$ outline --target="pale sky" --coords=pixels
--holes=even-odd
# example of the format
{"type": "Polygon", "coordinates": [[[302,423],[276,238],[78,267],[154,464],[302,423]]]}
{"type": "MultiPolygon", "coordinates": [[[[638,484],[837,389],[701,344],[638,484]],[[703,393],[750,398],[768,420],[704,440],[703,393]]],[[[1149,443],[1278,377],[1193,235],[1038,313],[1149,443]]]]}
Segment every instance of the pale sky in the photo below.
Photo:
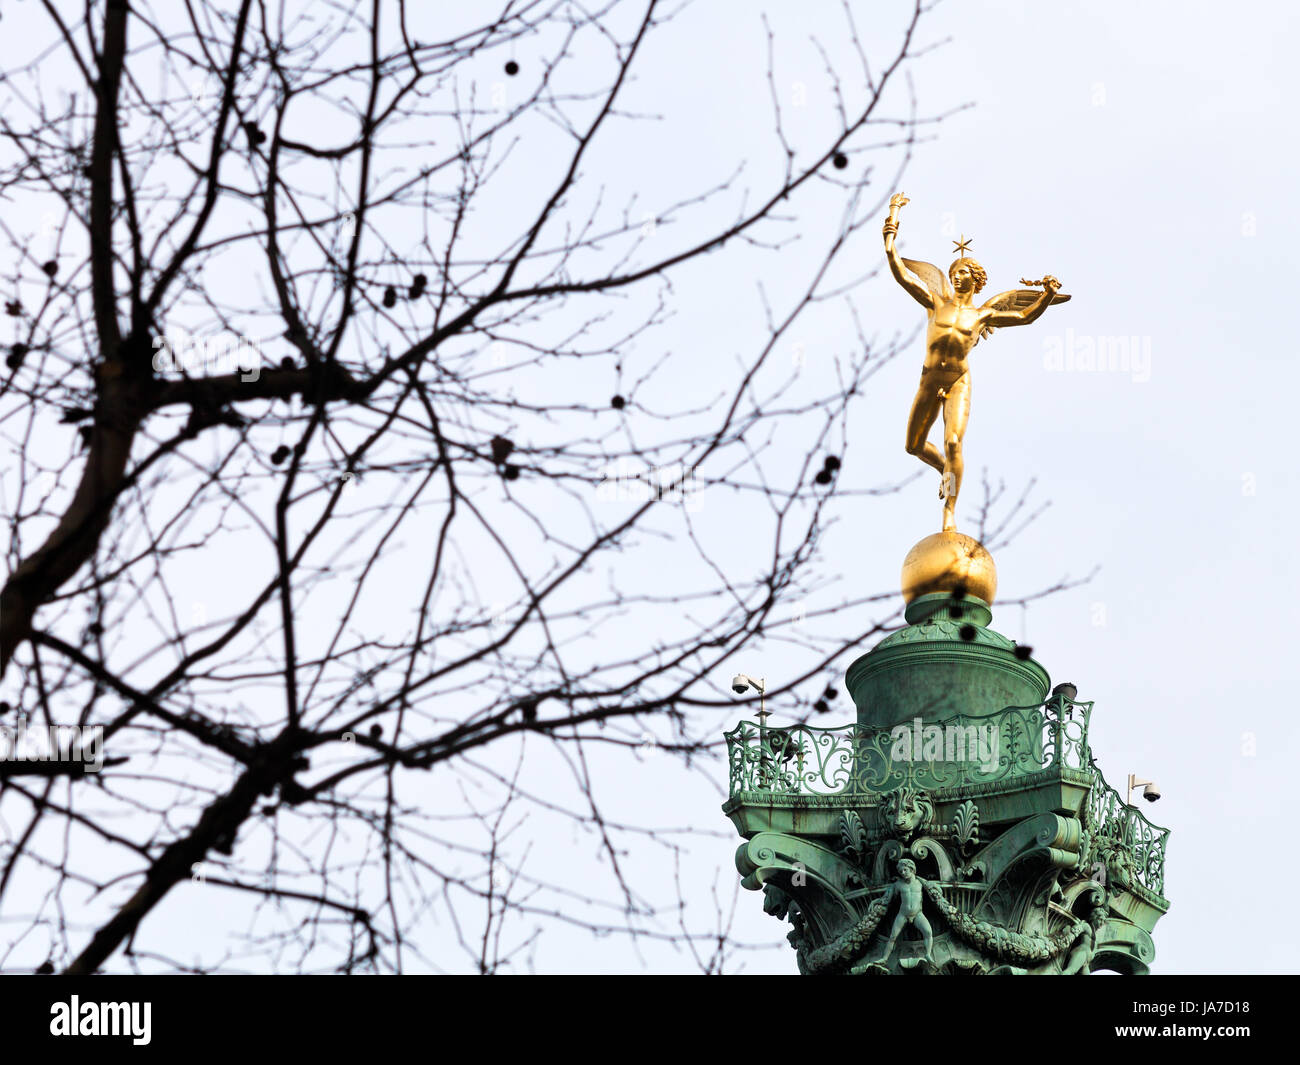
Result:
{"type": "MultiPolygon", "coordinates": [[[[947,42],[911,67],[919,113],[955,112],[927,131],[898,186],[909,196],[899,241],[904,255],[947,265],[953,237],[964,233],[990,276],[988,294],[1052,272],[1074,298],[1025,330],[1003,330],[975,350],[963,515],[978,503],[981,471],[1052,506],[997,556],[1001,597],[1016,598],[1099,568],[1090,583],[1020,608],[994,606],[993,628],[1032,647],[1054,683],[1069,680],[1094,703],[1092,744],[1109,783],[1120,790],[1129,771],[1158,781],[1164,798],[1144,813],[1172,829],[1165,892],[1173,906],[1155,929],[1155,973],[1293,972],[1300,934],[1284,919],[1269,929],[1210,935],[1223,922],[1228,860],[1247,878],[1288,879],[1297,869],[1285,836],[1296,820],[1288,773],[1300,743],[1300,727],[1291,711],[1290,642],[1295,626],[1296,469],[1286,453],[1287,412],[1273,422],[1262,399],[1288,396],[1293,374],[1266,332],[1267,287],[1296,245],[1294,101],[1300,94],[1297,21],[1282,4],[1107,0],[1068,5],[986,1],[940,4],[923,25],[922,42],[947,42]],[[1135,337],[1142,363],[1103,371],[1051,366],[1050,358],[1104,337],[1135,337]]],[[[614,198],[635,191],[653,205],[725,179],[741,161],[755,184],[776,167],[761,12],[775,32],[776,84],[794,142],[814,144],[834,134],[833,102],[815,37],[847,79],[855,70],[838,3],[706,3],[700,0],[655,36],[624,105],[662,116],[610,139],[591,158],[614,198]]],[[[646,896],[664,904],[682,890],[694,928],[733,904],[737,838],[718,808],[727,791],[725,762],[686,771],[665,755],[617,755],[591,765],[609,819],[698,830],[676,868],[664,847],[627,837],[626,867],[646,896]]],[[[762,332],[759,280],[773,301],[815,261],[843,201],[813,188],[795,206],[801,239],[780,257],[737,272],[705,259],[673,274],[674,317],[654,341],[689,360],[693,372],[669,384],[708,396],[762,332]]],[[[939,527],[930,473],[893,495],[840,499],[822,557],[836,581],[818,602],[898,588],[899,565],[911,544],[939,527]]],[[[865,490],[912,479],[921,466],[903,450],[904,425],[922,354],[918,338],[854,400],[843,442],[841,488],[865,490]]],[[[537,972],[692,972],[691,959],[678,948],[554,927],[529,956],[537,972]]],[[[527,862],[578,892],[607,873],[590,832],[537,819],[527,862]]],[[[740,892],[732,934],[760,949],[743,955],[743,972],[792,974],[796,960],[758,893],[740,892]]],[[[868,334],[885,340],[918,326],[921,310],[883,273],[854,288],[848,298],[868,334]]],[[[857,343],[844,300],[809,314],[796,332],[810,381],[857,343]]],[[[195,931],[231,899],[177,890],[145,924],[152,934],[192,938],[196,954],[223,948],[195,931]]],[[[899,5],[855,4],[868,50],[882,55],[895,45],[899,5]]],[[[747,525],[724,502],[705,496],[698,520],[744,558],[747,525]]],[[[774,685],[799,669],[791,651],[774,641],[734,664],[774,685]]],[[[878,223],[860,235],[844,278],[882,263],[878,223]]],[[[897,154],[862,154],[851,166],[876,165],[871,192],[888,198],[897,154]]],[[[528,772],[570,803],[555,756],[537,755],[528,772]]],[[[449,928],[433,913],[418,933],[436,957],[449,928]]],[[[672,566],[672,545],[647,546],[645,567],[672,566]]],[[[845,619],[846,632],[860,630],[901,603],[845,619]]],[[[843,691],[825,724],[849,724],[852,705],[843,691]]],[[[558,369],[549,388],[587,387],[558,369]]],[[[741,717],[740,707],[717,717],[719,734],[741,717]]],[[[625,654],[627,633],[597,634],[625,654]]],[[[29,12],[8,4],[4,31],[29,12]]],[[[891,113],[906,113],[906,91],[891,96],[891,113]]],[[[519,182],[528,180],[526,153],[518,154],[519,182]]]]}
{"type": "MultiPolygon", "coordinates": [[[[939,126],[934,142],[920,146],[904,178],[903,253],[946,265],[952,226],[969,237],[995,292],[1050,271],[1074,298],[1026,330],[1001,332],[973,353],[973,414],[966,441],[968,500],[975,501],[981,466],[1016,491],[1032,478],[1051,508],[998,557],[1002,596],[1015,597],[1100,567],[1090,584],[1020,609],[994,609],[993,628],[1030,645],[1055,682],[1070,680],[1095,704],[1092,741],[1108,781],[1121,790],[1128,772],[1157,780],[1165,797],[1143,812],[1172,830],[1165,886],[1172,908],[1156,927],[1154,973],[1293,972],[1300,935],[1284,920],[1265,931],[1207,936],[1221,922],[1228,861],[1284,879],[1296,871],[1289,848],[1272,845],[1293,823],[1297,804],[1287,785],[1300,737],[1290,706],[1290,642],[1295,629],[1297,472],[1287,457],[1287,407],[1273,420],[1263,400],[1291,388],[1259,299],[1297,243],[1294,101],[1299,94],[1297,20],[1278,4],[1151,3],[1108,2],[1081,5],[988,2],[939,5],[926,38],[954,38],[918,65],[914,83],[922,111],[974,103],[939,126]],[[1146,372],[1051,372],[1044,361],[1070,330],[1077,337],[1139,336],[1151,353],[1146,372]]],[[[665,94],[692,123],[713,123],[717,154],[746,154],[742,135],[766,127],[761,85],[743,79],[759,44],[756,19],[719,5],[687,11],[676,28],[684,57],[665,94]]],[[[929,478],[894,496],[845,506],[829,552],[854,588],[896,589],[901,558],[936,518],[929,478]]],[[[899,480],[914,468],[902,445],[905,414],[921,356],[915,351],[886,367],[853,415],[843,477],[855,488],[899,480]]],[[[818,32],[831,55],[840,55],[836,4],[765,5],[779,41],[796,54],[788,80],[816,81],[815,59],[800,50],[800,36],[818,32]]],[[[854,294],[869,324],[884,333],[912,328],[918,309],[884,276],[854,294]]],[[[755,894],[741,899],[736,929],[749,941],[784,937],[755,894]]],[[[792,951],[750,958],[747,971],[791,973],[792,951]]],[[[710,797],[682,788],[674,804],[710,824],[710,797]]],[[[706,346],[724,346],[738,322],[716,311],[706,346]]],[[[780,657],[755,655],[753,672],[780,675],[780,657]]],[[[852,338],[832,332],[808,344],[847,345],[852,338]]]]}

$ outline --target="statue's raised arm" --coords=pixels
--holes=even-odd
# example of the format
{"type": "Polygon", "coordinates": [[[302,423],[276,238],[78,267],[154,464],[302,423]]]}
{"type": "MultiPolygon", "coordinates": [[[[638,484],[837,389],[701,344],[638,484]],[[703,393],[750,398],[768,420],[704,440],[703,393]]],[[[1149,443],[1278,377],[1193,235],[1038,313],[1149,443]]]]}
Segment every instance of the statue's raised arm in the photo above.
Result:
{"type": "Polygon", "coordinates": [[[900,193],[892,196],[890,200],[890,214],[882,230],[887,260],[893,275],[900,285],[919,303],[932,312],[944,299],[951,298],[951,293],[947,291],[946,279],[941,271],[932,264],[903,258],[896,252],[895,239],[899,226],[898,214],[901,208],[909,202],[907,197],[900,193]]]}

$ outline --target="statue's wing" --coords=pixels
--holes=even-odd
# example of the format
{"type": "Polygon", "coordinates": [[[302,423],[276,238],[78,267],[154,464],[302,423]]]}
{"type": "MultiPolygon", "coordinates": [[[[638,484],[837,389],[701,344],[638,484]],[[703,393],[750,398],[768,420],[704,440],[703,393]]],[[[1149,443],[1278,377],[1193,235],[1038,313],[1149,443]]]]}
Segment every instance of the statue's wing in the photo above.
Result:
{"type": "MultiPolygon", "coordinates": [[[[982,308],[991,308],[1001,311],[1021,311],[1031,306],[1042,296],[1042,291],[1033,289],[1012,289],[999,294],[984,303],[982,308]]],[[[1068,301],[1072,296],[1057,292],[1051,301],[1053,305],[1068,301]]],[[[980,338],[987,339],[995,331],[995,327],[986,327],[981,331],[980,338]]]]}
{"type": "Polygon", "coordinates": [[[931,263],[900,257],[904,266],[919,278],[927,288],[936,304],[953,300],[955,296],[946,273],[931,263]]]}

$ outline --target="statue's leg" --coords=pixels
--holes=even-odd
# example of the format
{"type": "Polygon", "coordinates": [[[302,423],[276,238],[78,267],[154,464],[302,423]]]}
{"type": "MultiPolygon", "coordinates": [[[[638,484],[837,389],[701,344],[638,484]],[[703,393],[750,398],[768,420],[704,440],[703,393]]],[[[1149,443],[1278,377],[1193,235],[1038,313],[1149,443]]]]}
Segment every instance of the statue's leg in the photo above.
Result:
{"type": "Polygon", "coordinates": [[[955,508],[964,471],[962,443],[970,413],[970,375],[966,372],[948,389],[944,404],[944,448],[943,483],[945,499],[943,529],[955,529],[955,508]]]}
{"type": "Polygon", "coordinates": [[[886,963],[891,955],[898,937],[905,926],[907,922],[905,917],[901,911],[896,918],[891,930],[884,952],[878,961],[881,963],[886,963]]]}
{"type": "Polygon", "coordinates": [[[922,913],[914,919],[913,923],[922,933],[924,944],[924,957],[931,960],[931,956],[933,941],[933,935],[931,926],[926,917],[922,913]]]}
{"type": "Polygon", "coordinates": [[[944,468],[943,456],[936,446],[928,442],[927,437],[940,411],[941,401],[934,387],[923,377],[921,385],[916,393],[908,419],[905,450],[942,473],[944,468]]]}

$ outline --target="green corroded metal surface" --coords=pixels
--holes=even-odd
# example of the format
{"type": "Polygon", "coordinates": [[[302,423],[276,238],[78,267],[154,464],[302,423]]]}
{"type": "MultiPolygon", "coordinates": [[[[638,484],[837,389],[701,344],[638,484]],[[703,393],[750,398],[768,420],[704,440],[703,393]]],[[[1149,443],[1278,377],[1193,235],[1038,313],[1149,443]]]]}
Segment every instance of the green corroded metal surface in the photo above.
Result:
{"type": "Polygon", "coordinates": [[[731,795],[752,791],[857,797],[876,795],[904,785],[931,789],[990,782],[1034,774],[1053,767],[1088,771],[1091,765],[1086,732],[1091,703],[1068,703],[1063,716],[1054,704],[1005,708],[997,715],[954,715],[933,723],[918,718],[889,727],[844,726],[837,728],[798,726],[777,729],[743,722],[727,735],[731,795]]]}
{"type": "Polygon", "coordinates": [[[1146,974],[1155,955],[1151,931],[1170,905],[1164,896],[1168,829],[1154,825],[1105,782],[1088,743],[1094,705],[1076,700],[1074,686],[1062,685],[1046,697],[1047,673],[990,628],[987,604],[922,596],[907,607],[909,624],[850,667],[846,681],[859,707],[859,722],[839,728],[765,727],[745,721],[727,734],[731,794],[723,808],[745,840],[735,856],[744,887],[763,891],[766,912],[788,922],[800,972],[870,974],[1076,974],[1102,970],[1146,974]],[[1036,693],[1029,702],[989,705],[999,690],[1036,693]],[[942,701],[925,701],[948,682],[942,701]]]}
{"type": "Polygon", "coordinates": [[[990,616],[986,603],[973,597],[955,598],[944,595],[921,596],[908,606],[908,618],[917,620],[891,635],[850,665],[844,680],[858,710],[858,722],[865,726],[882,727],[919,717],[928,722],[957,714],[977,715],[996,714],[1006,707],[1042,704],[1050,687],[1049,674],[1010,639],[987,627],[990,616]]]}
{"type": "Polygon", "coordinates": [[[935,759],[898,757],[901,739],[916,728],[895,731],[848,726],[824,729],[801,725],[778,729],[744,721],[726,735],[730,776],[731,808],[773,806],[779,799],[796,808],[802,799],[833,799],[842,802],[874,802],[901,788],[927,791],[971,789],[970,785],[1019,784],[1057,775],[1082,786],[1088,799],[1075,810],[1091,828],[1113,863],[1112,875],[1118,882],[1135,883],[1158,895],[1163,888],[1165,844],[1170,830],[1155,826],[1137,809],[1127,805],[1094,767],[1087,736],[1092,703],[1055,698],[1038,707],[1007,707],[1001,714],[983,717],[959,715],[933,727],[952,757],[935,759]],[[990,729],[997,739],[991,760],[960,758],[962,742],[971,750],[969,730],[990,729]]]}
{"type": "Polygon", "coordinates": [[[1106,783],[1100,772],[1096,772],[1086,808],[1080,813],[1093,838],[1094,848],[1092,856],[1105,862],[1110,882],[1124,888],[1140,888],[1155,896],[1153,901],[1167,905],[1163,898],[1166,844],[1171,830],[1155,825],[1136,808],[1125,803],[1115,789],[1106,783]]]}

